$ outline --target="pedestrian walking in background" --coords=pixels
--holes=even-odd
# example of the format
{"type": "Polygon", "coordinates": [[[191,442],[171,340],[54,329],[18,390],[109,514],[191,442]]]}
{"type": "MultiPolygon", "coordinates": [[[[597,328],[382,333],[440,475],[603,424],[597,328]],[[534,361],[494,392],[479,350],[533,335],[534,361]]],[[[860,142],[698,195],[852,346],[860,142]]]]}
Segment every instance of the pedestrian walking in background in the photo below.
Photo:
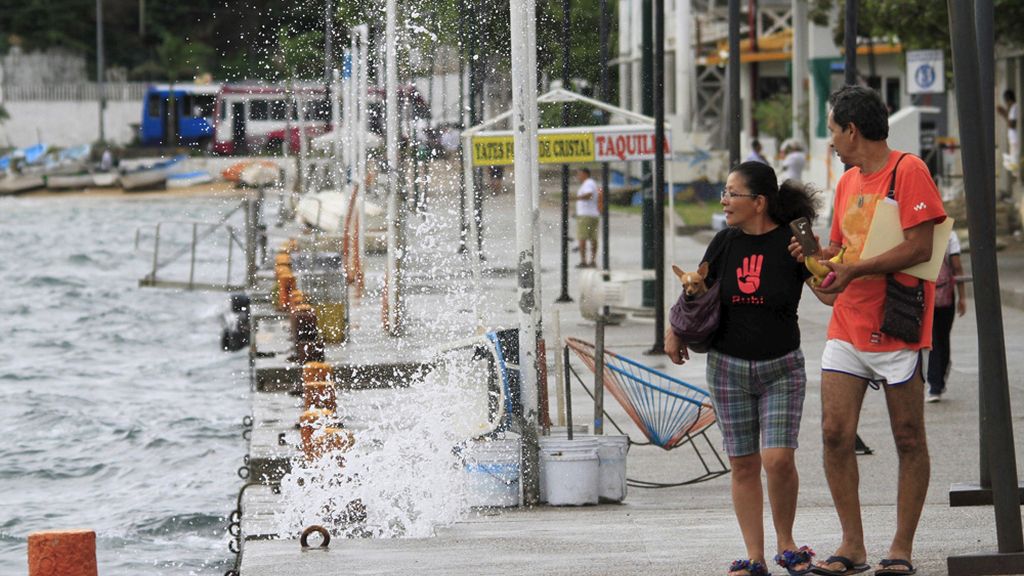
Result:
{"type": "MultiPolygon", "coordinates": [[[[875,576],[897,576],[917,573],[912,563],[914,539],[929,485],[930,465],[924,421],[924,381],[921,371],[921,351],[930,348],[935,284],[898,272],[930,259],[935,225],[946,218],[938,191],[926,165],[918,157],[888,148],[888,110],[876,91],[860,86],[845,86],[830,95],[831,111],[828,120],[831,147],[843,163],[853,166],[840,177],[835,193],[829,247],[821,252],[826,259],[846,247],[844,263],[823,262],[835,274],[833,283],[818,292],[835,297],[821,364],[822,428],[825,472],[842,530],[842,540],[832,556],[817,563],[813,572],[830,576],[856,574],[869,570],[859,499],[859,472],[855,454],[856,430],[868,385],[883,388],[898,456],[895,531],[889,549],[876,570],[875,576]],[[860,257],[877,206],[892,193],[897,204],[904,241],[892,249],[868,260],[860,257]],[[920,289],[925,304],[918,333],[902,339],[888,333],[899,331],[882,327],[888,292],[904,292],[910,285],[920,289]]],[[[798,241],[789,245],[794,257],[804,258],[798,241]]],[[[874,486],[887,485],[889,480],[871,479],[874,486]]]]}
{"type": "Polygon", "coordinates": [[[783,143],[782,152],[784,156],[782,162],[783,176],[783,180],[790,179],[798,181],[802,181],[802,173],[805,168],[807,160],[806,154],[801,143],[793,138],[783,143]]]}
{"type": "Polygon", "coordinates": [[[951,348],[950,337],[955,315],[963,316],[966,312],[966,286],[961,282],[957,282],[957,278],[964,275],[961,260],[961,245],[955,232],[951,232],[943,262],[936,280],[935,303],[932,332],[932,348],[929,353],[927,377],[929,389],[926,401],[930,403],[939,402],[946,389],[946,382],[951,364],[951,348]]]}
{"type": "Polygon", "coordinates": [[[996,109],[998,114],[1007,122],[1007,135],[1008,151],[1004,152],[1003,157],[1004,168],[1016,176],[1019,166],[1020,152],[1019,137],[1017,128],[1018,110],[1014,91],[1009,89],[1004,91],[1003,96],[1004,105],[997,105],[996,109]]]}
{"type": "MultiPolygon", "coordinates": [[[[732,472],[732,501],[748,556],[731,564],[729,576],[762,576],[767,574],[763,520],[764,497],[761,476],[764,469],[776,535],[775,561],[791,574],[805,574],[810,568],[814,552],[807,546],[798,547],[793,535],[799,485],[795,458],[806,387],[806,375],[797,312],[804,284],[811,277],[806,267],[790,256],[788,222],[803,216],[814,221],[817,206],[812,191],[793,179],[779,185],[775,171],[765,163],[749,161],[738,165],[730,174],[720,200],[728,227],[717,234],[708,247],[702,261],[709,262],[708,286],[720,281],[720,322],[708,352],[706,378],[732,472]]],[[[665,352],[676,365],[688,360],[688,350],[671,326],[665,336],[665,352]]]]}
{"type": "Polygon", "coordinates": [[[574,198],[576,202],[577,236],[579,247],[580,261],[577,268],[591,268],[596,267],[597,242],[600,217],[598,198],[599,192],[597,184],[591,177],[591,170],[586,167],[580,167],[576,173],[580,186],[574,198]],[[589,244],[589,261],[587,248],[589,244]]]}
{"type": "Polygon", "coordinates": [[[744,161],[750,161],[759,162],[765,164],[769,164],[768,160],[762,153],[762,145],[758,139],[753,139],[751,142],[751,152],[744,161]]]}

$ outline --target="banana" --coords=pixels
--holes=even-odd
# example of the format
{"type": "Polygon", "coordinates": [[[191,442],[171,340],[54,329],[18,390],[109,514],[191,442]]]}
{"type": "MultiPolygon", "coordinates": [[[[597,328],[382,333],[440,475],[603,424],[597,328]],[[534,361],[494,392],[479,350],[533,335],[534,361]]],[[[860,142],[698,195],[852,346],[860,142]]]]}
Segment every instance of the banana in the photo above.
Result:
{"type": "MultiPolygon", "coordinates": [[[[812,274],[811,282],[813,287],[819,287],[832,270],[815,258],[808,256],[805,260],[805,265],[812,274]]],[[[830,259],[830,262],[837,263],[842,263],[846,248],[844,245],[837,254],[830,259]]]]}

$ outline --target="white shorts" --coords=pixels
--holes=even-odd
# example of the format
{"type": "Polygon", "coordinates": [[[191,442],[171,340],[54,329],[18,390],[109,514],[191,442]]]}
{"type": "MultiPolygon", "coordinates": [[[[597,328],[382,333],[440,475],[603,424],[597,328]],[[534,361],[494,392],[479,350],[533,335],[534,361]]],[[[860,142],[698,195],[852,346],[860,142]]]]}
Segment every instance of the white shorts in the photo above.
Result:
{"type": "Polygon", "coordinates": [[[920,364],[921,356],[919,350],[901,350],[885,352],[866,352],[858,350],[849,342],[830,338],[826,343],[822,357],[822,370],[847,374],[864,379],[873,384],[881,384],[896,385],[908,382],[915,376],[920,364]]]}

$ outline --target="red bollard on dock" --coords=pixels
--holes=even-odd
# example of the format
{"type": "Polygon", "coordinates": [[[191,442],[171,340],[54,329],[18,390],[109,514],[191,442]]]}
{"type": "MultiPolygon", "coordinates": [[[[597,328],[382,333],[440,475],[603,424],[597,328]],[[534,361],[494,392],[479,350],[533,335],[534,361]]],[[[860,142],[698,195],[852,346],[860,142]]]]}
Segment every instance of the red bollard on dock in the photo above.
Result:
{"type": "Polygon", "coordinates": [[[31,533],[28,537],[28,554],[29,576],[98,576],[96,553],[96,536],[93,530],[66,530],[62,531],[48,531],[31,533]]]}

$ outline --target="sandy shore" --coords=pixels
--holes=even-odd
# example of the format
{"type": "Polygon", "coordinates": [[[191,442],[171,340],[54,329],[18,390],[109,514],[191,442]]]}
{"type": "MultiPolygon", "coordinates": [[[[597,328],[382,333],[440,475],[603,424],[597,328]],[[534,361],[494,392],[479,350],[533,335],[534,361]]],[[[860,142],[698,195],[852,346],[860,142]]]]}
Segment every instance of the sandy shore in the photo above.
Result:
{"type": "Polygon", "coordinates": [[[87,188],[80,190],[56,191],[42,189],[18,195],[21,197],[56,198],[74,197],[107,198],[109,197],[147,199],[165,197],[189,197],[196,196],[237,197],[245,194],[246,189],[235,187],[234,183],[223,181],[181,188],[171,188],[162,190],[126,191],[118,187],[94,188],[87,188]]]}

